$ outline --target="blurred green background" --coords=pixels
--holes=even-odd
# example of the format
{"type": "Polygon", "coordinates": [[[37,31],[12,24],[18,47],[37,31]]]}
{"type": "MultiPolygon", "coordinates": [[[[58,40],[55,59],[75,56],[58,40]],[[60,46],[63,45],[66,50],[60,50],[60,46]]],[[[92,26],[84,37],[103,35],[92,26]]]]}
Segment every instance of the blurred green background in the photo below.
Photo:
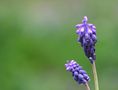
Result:
{"type": "Polygon", "coordinates": [[[74,59],[87,71],[91,78],[90,87],[91,85],[91,90],[94,90],[93,78],[92,74],[91,65],[85,56],[83,51],[80,45],[77,41],[77,36],[75,32],[76,30],[75,25],[82,22],[81,21],[85,15],[89,17],[89,23],[94,23],[97,28],[97,32],[98,42],[96,46],[96,50],[97,60],[96,60],[98,75],[99,76],[100,90],[118,90],[118,46],[117,48],[118,42],[117,36],[118,32],[118,0],[0,0],[0,90],[85,90],[85,86],[79,86],[72,78],[71,73],[66,72],[64,65],[67,60],[74,59]]]}

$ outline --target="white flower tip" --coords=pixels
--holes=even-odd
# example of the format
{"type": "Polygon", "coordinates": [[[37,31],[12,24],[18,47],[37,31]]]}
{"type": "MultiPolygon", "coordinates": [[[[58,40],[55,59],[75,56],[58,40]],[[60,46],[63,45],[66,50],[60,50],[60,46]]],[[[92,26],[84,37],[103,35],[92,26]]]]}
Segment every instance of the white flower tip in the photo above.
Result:
{"type": "Polygon", "coordinates": [[[87,16],[84,16],[84,20],[87,21],[88,21],[88,20],[87,16]]]}

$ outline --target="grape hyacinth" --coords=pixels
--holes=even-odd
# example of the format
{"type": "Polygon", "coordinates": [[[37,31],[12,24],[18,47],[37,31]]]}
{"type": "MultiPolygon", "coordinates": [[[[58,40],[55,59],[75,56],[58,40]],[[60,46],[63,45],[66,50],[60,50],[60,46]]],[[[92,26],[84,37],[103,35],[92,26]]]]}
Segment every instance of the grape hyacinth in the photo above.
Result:
{"type": "Polygon", "coordinates": [[[67,71],[72,72],[72,73],[74,80],[78,82],[78,84],[86,84],[90,79],[85,70],[81,69],[83,68],[75,61],[73,60],[69,61],[65,64],[65,66],[67,71]]]}
{"type": "Polygon", "coordinates": [[[77,24],[76,27],[77,28],[76,33],[79,35],[78,42],[80,42],[82,47],[83,47],[85,54],[93,65],[94,60],[96,60],[95,49],[95,45],[97,41],[96,34],[96,27],[92,24],[87,23],[88,20],[86,15],[82,21],[82,24],[77,24]]]}

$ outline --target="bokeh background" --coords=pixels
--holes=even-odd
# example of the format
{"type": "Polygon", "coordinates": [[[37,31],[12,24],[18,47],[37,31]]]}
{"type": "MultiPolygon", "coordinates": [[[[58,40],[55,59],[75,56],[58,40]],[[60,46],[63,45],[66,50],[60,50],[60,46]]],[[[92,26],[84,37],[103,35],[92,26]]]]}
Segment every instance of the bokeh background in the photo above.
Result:
{"type": "Polygon", "coordinates": [[[85,90],[85,86],[79,86],[72,78],[71,73],[66,72],[64,65],[67,60],[74,59],[87,71],[91,78],[90,86],[92,90],[94,90],[93,77],[91,67],[91,65],[85,56],[83,51],[80,45],[77,41],[77,36],[75,32],[76,31],[75,26],[76,24],[81,23],[81,21],[85,15],[89,17],[89,22],[95,24],[97,28],[97,32],[98,42],[96,45],[96,52],[97,58],[96,62],[97,66],[97,70],[99,78],[100,90],[118,90],[118,41],[117,37],[118,31],[118,0],[0,0],[0,90],[85,90]]]}

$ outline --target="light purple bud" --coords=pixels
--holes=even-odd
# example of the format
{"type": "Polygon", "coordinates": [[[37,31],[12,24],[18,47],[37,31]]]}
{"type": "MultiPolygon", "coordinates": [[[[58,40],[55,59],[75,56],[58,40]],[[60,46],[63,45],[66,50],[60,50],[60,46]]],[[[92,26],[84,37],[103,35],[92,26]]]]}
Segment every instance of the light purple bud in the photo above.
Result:
{"type": "Polygon", "coordinates": [[[76,70],[74,73],[75,76],[78,76],[78,72],[76,70]]]}
{"type": "Polygon", "coordinates": [[[75,27],[78,29],[82,27],[82,24],[77,24],[75,27]]]}
{"type": "Polygon", "coordinates": [[[79,73],[84,74],[86,74],[86,71],[82,70],[80,70],[79,73]]]}
{"type": "Polygon", "coordinates": [[[78,75],[79,79],[83,79],[84,78],[82,74],[80,74],[78,75]]]}

